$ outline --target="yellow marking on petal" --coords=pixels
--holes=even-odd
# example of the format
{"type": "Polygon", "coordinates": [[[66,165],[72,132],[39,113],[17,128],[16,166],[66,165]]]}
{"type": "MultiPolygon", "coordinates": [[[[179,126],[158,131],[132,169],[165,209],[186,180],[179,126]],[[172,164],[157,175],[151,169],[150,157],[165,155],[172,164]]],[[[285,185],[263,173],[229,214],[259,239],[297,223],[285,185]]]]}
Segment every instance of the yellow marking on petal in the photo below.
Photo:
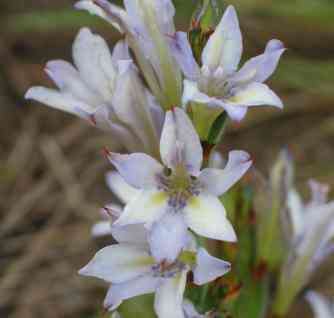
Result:
{"type": "Polygon", "coordinates": [[[188,202],[189,206],[190,207],[194,209],[199,209],[201,204],[199,198],[195,196],[192,196],[189,200],[188,202]]]}
{"type": "Polygon", "coordinates": [[[139,259],[132,264],[131,265],[135,267],[138,266],[147,266],[155,264],[155,261],[153,257],[149,256],[145,257],[139,259]]]}
{"type": "Polygon", "coordinates": [[[151,201],[153,205],[159,205],[163,204],[166,199],[167,201],[167,197],[168,197],[166,193],[164,192],[161,192],[157,193],[153,195],[152,196],[151,201]]]}

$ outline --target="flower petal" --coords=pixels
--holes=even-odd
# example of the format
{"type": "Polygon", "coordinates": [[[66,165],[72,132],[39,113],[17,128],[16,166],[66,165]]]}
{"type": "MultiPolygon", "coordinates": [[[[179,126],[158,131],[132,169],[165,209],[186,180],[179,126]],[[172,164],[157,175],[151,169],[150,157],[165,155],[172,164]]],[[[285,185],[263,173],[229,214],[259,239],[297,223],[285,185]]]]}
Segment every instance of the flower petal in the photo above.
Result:
{"type": "Polygon", "coordinates": [[[118,171],[119,173],[129,185],[139,189],[151,189],[156,187],[157,183],[157,177],[163,170],[163,166],[157,161],[151,157],[143,153],[134,153],[130,155],[125,155],[114,153],[108,153],[108,158],[118,171]]]}
{"type": "Polygon", "coordinates": [[[130,243],[143,245],[147,245],[147,231],[145,228],[142,224],[130,224],[132,225],[120,226],[111,226],[109,230],[115,240],[120,243],[130,243]]]}
{"type": "Polygon", "coordinates": [[[117,172],[116,171],[112,171],[106,174],[106,181],[109,188],[117,197],[119,199],[125,204],[129,202],[138,194],[139,190],[127,184],[123,177],[117,172]]]}
{"type": "Polygon", "coordinates": [[[111,58],[114,65],[116,66],[119,61],[124,60],[131,60],[131,58],[128,45],[126,41],[124,40],[119,40],[114,47],[113,50],[111,58]]]}
{"type": "Polygon", "coordinates": [[[189,201],[183,212],[184,212],[186,222],[191,229],[199,235],[214,239],[225,241],[234,242],[236,241],[236,235],[232,226],[226,217],[226,213],[224,208],[218,198],[209,194],[199,194],[201,195],[192,197],[189,201]]]}
{"type": "Polygon", "coordinates": [[[166,116],[160,144],[160,149],[161,157],[165,165],[172,168],[179,164],[184,164],[190,173],[194,175],[198,174],[201,167],[203,157],[201,143],[198,135],[187,114],[180,108],[176,108],[173,110],[167,112],[166,116]]]}
{"type": "Polygon", "coordinates": [[[73,59],[82,77],[88,85],[102,96],[108,102],[112,97],[114,88],[114,84],[116,75],[113,63],[112,64],[111,54],[107,44],[103,38],[94,34],[87,28],[82,28],[78,34],[73,44],[73,59]]]}
{"type": "Polygon", "coordinates": [[[266,49],[264,53],[251,59],[245,63],[241,69],[236,74],[232,79],[233,82],[243,82],[251,80],[255,82],[263,82],[269,78],[273,73],[277,67],[279,62],[280,58],[285,51],[284,45],[281,41],[277,40],[271,40],[267,45],[266,49]]]}
{"type": "Polygon", "coordinates": [[[113,224],[116,226],[121,226],[133,224],[145,224],[148,228],[156,221],[166,212],[167,208],[167,204],[168,198],[166,194],[162,192],[155,190],[144,190],[139,192],[137,196],[127,204],[122,214],[118,220],[113,224]]]}
{"type": "Polygon", "coordinates": [[[90,88],[80,77],[79,72],[69,63],[65,61],[59,60],[55,60],[47,63],[45,70],[48,75],[55,83],[62,92],[67,93],[79,100],[89,105],[92,105],[94,109],[99,106],[103,103],[103,99],[102,99],[95,93],[90,88]]]}
{"type": "Polygon", "coordinates": [[[47,105],[56,109],[64,111],[85,118],[80,111],[81,109],[87,112],[91,112],[95,109],[90,105],[86,104],[78,100],[67,94],[61,93],[56,90],[43,87],[36,86],[29,89],[25,95],[25,99],[31,99],[47,105]]]}
{"type": "Polygon", "coordinates": [[[231,264],[227,262],[212,256],[203,248],[200,248],[197,253],[196,264],[195,268],[193,269],[194,279],[194,283],[198,285],[202,285],[208,283],[229,272],[231,268],[231,264]]]}
{"type": "Polygon", "coordinates": [[[254,106],[267,105],[274,106],[279,108],[283,108],[283,104],[279,97],[266,85],[261,83],[252,83],[247,86],[243,88],[239,88],[235,90],[233,96],[225,100],[227,103],[232,105],[247,106],[254,106]]]}
{"type": "Polygon", "coordinates": [[[192,303],[187,299],[186,298],[183,302],[183,308],[185,316],[185,318],[205,318],[205,316],[204,315],[200,315],[197,311],[193,303],[192,303]]]}
{"type": "Polygon", "coordinates": [[[149,240],[152,256],[159,262],[166,260],[171,263],[175,261],[182,249],[185,248],[189,241],[187,227],[184,220],[183,215],[179,213],[169,213],[167,212],[162,218],[153,224],[150,231],[149,240]]]}
{"type": "MultiPolygon", "coordinates": [[[[85,10],[89,12],[91,14],[96,15],[102,18],[113,25],[119,32],[123,33],[124,31],[118,22],[109,15],[106,10],[105,10],[100,6],[99,6],[92,0],[81,0],[76,3],[75,6],[76,9],[85,10]]],[[[114,10],[120,10],[122,9],[114,5],[110,4],[110,6],[114,7],[114,10]]]]}
{"type": "Polygon", "coordinates": [[[78,273],[85,276],[91,276],[99,278],[112,283],[121,283],[135,278],[146,273],[149,273],[154,262],[147,249],[139,245],[129,244],[119,244],[106,247],[97,252],[93,259],[83,268],[78,273]]]}
{"type": "Polygon", "coordinates": [[[214,70],[220,66],[224,70],[224,74],[228,75],[234,72],[237,68],[241,58],[242,52],[242,37],[236,12],[233,6],[229,6],[226,10],[221,20],[214,33],[210,37],[202,53],[202,63],[207,66],[212,70],[214,70]]]}
{"type": "Polygon", "coordinates": [[[311,291],[306,294],[306,298],[312,307],[314,313],[317,318],[332,318],[333,316],[332,306],[329,300],[327,299],[323,296],[316,292],[311,291]]]}
{"type": "Polygon", "coordinates": [[[176,61],[179,65],[183,72],[186,78],[190,79],[195,81],[200,75],[200,70],[198,65],[194,57],[187,37],[187,33],[183,32],[177,32],[172,36],[167,38],[171,47],[171,51],[176,61]]]}
{"type": "Polygon", "coordinates": [[[156,278],[149,275],[144,275],[144,276],[122,283],[116,284],[112,284],[108,291],[108,292],[104,301],[104,307],[110,310],[115,310],[124,300],[135,297],[141,295],[153,293],[159,285],[159,278],[156,278]]]}
{"type": "Polygon", "coordinates": [[[154,307],[157,314],[159,318],[184,318],[183,310],[182,306],[184,290],[186,285],[187,271],[185,270],[175,275],[177,276],[173,278],[166,278],[163,282],[158,288],[156,292],[154,307]]]}
{"type": "Polygon", "coordinates": [[[220,196],[233,186],[248,170],[251,166],[252,162],[248,153],[243,151],[231,151],[229,154],[229,158],[226,167],[223,169],[207,168],[202,171],[199,177],[200,182],[203,184],[205,189],[212,194],[216,196],[220,196]]]}

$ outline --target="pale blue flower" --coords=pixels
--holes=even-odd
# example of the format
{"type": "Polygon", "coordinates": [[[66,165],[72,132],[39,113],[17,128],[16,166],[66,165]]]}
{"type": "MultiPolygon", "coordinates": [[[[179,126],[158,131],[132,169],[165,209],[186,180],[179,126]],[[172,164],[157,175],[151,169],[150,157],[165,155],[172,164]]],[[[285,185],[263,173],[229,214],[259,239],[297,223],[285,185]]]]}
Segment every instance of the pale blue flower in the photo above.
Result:
{"type": "Polygon", "coordinates": [[[126,205],[124,211],[115,224],[121,226],[142,223],[149,229],[152,252],[157,259],[163,259],[174,260],[185,245],[188,227],[199,235],[214,239],[232,242],[236,241],[236,236],[231,224],[227,219],[225,209],[218,197],[224,193],[246,173],[252,163],[248,154],[242,151],[231,151],[225,169],[207,168],[201,171],[203,156],[200,140],[187,114],[181,108],[175,108],[174,110],[167,112],[160,143],[160,153],[163,164],[143,153],[136,153],[128,155],[109,153],[108,158],[128,184],[140,190],[137,196],[126,205]]]}
{"type": "Polygon", "coordinates": [[[284,107],[279,97],[267,86],[263,82],[269,78],[273,73],[279,61],[280,57],[285,50],[282,42],[276,40],[272,40],[268,43],[264,53],[247,61],[239,71],[238,68],[243,50],[242,37],[236,12],[233,6],[229,6],[226,11],[215,31],[210,37],[202,53],[201,60],[201,68],[196,62],[187,38],[187,34],[182,32],[178,32],[172,37],[170,37],[170,45],[176,60],[180,65],[186,78],[184,82],[183,104],[186,105],[190,102],[195,102],[205,104],[210,107],[224,109],[233,120],[239,121],[245,117],[248,107],[263,105],[270,105],[280,108],[284,107]]]}

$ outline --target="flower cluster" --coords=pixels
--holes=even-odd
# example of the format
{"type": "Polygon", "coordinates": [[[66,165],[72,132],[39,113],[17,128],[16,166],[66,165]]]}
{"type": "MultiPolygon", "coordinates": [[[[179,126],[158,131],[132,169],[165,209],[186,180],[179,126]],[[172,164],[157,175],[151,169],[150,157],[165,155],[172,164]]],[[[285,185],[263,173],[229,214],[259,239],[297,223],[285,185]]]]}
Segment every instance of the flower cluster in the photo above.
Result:
{"type": "MultiPolygon", "coordinates": [[[[111,55],[105,41],[85,27],[80,31],[73,44],[74,67],[69,62],[59,60],[49,62],[45,70],[59,90],[33,86],[27,93],[26,97],[76,115],[111,133],[126,153],[116,153],[105,148],[105,154],[116,170],[109,173],[107,179],[111,189],[119,198],[123,205],[108,204],[105,209],[107,217],[112,216],[112,221],[101,222],[94,227],[93,233],[97,235],[110,233],[118,243],[101,249],[86,267],[80,270],[81,275],[98,277],[111,284],[104,305],[113,311],[126,299],[142,294],[155,293],[154,309],[160,318],[207,317],[197,313],[191,303],[182,301],[188,274],[192,272],[193,282],[198,285],[206,284],[228,272],[231,267],[229,263],[210,255],[196,240],[198,236],[233,243],[238,239],[220,199],[248,170],[252,164],[249,154],[239,150],[230,152],[224,168],[208,166],[207,149],[203,149],[203,136],[193,121],[200,119],[207,131],[212,124],[197,114],[204,108],[217,114],[225,113],[233,120],[241,121],[245,116],[249,106],[268,105],[282,108],[283,104],[277,95],[263,83],[274,71],[284,50],[283,44],[277,40],[271,40],[262,54],[248,61],[238,70],[242,52],[242,38],[235,9],[229,6],[217,27],[211,35],[202,51],[200,65],[196,61],[186,33],[175,31],[174,20],[175,8],[170,0],[124,0],[124,9],[105,0],[83,0],[76,3],[76,8],[86,10],[101,17],[117,29],[125,38],[116,44],[111,55]]],[[[296,236],[309,232],[307,225],[301,225],[296,236]]]]}

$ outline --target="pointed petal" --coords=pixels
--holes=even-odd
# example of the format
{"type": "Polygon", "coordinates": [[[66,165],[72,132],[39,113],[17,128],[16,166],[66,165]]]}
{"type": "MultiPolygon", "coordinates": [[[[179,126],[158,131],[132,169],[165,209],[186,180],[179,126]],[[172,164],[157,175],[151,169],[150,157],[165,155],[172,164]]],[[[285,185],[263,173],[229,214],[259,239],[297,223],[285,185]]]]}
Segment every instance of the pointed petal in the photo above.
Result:
{"type": "Polygon", "coordinates": [[[200,173],[199,180],[203,184],[205,189],[212,194],[216,196],[220,196],[227,191],[238,181],[239,181],[252,165],[252,162],[248,153],[243,151],[231,151],[229,154],[229,158],[226,167],[223,169],[206,168],[200,173]]]}
{"type": "Polygon", "coordinates": [[[227,262],[212,256],[203,248],[200,248],[197,254],[196,265],[193,270],[194,278],[194,283],[198,285],[202,285],[208,283],[229,272],[231,268],[231,264],[227,262]]]}
{"type": "Polygon", "coordinates": [[[231,224],[226,217],[226,213],[224,208],[218,198],[209,194],[203,194],[191,198],[183,212],[184,212],[186,222],[191,229],[199,235],[213,239],[231,242],[236,242],[236,235],[231,224]]]}
{"type": "Polygon", "coordinates": [[[266,49],[264,53],[247,61],[243,66],[233,78],[232,81],[235,82],[243,82],[247,79],[250,79],[255,82],[263,82],[269,78],[274,72],[279,62],[280,58],[285,51],[284,45],[281,41],[277,40],[271,40],[267,45],[266,49]]]}
{"type": "Polygon", "coordinates": [[[113,65],[117,66],[118,61],[123,60],[131,60],[131,58],[128,45],[126,41],[124,40],[119,40],[113,48],[112,57],[111,57],[113,65]]]}
{"type": "Polygon", "coordinates": [[[181,108],[176,108],[173,110],[167,112],[161,138],[160,149],[161,157],[165,165],[172,168],[179,164],[184,164],[190,173],[194,175],[198,174],[201,167],[203,157],[201,143],[198,135],[187,114],[181,108]]]}
{"type": "Polygon", "coordinates": [[[114,194],[125,204],[129,202],[138,194],[139,190],[127,184],[123,177],[117,172],[116,171],[112,171],[106,174],[106,181],[109,188],[112,192],[114,194]]]}
{"type": "Polygon", "coordinates": [[[86,276],[91,276],[99,278],[112,283],[121,283],[135,278],[146,273],[149,273],[154,262],[147,249],[139,245],[129,244],[118,244],[102,248],[87,265],[79,271],[79,274],[86,276]]]}
{"type": "Polygon", "coordinates": [[[31,87],[25,95],[25,99],[31,99],[47,105],[56,109],[64,111],[78,116],[83,117],[81,112],[78,110],[82,109],[86,111],[86,112],[90,112],[95,111],[93,107],[78,100],[69,95],[61,93],[55,90],[43,87],[31,87]]]}
{"type": "Polygon", "coordinates": [[[182,306],[183,296],[185,288],[186,283],[187,271],[184,270],[180,273],[176,274],[174,278],[165,279],[163,283],[158,288],[156,293],[154,307],[157,314],[159,318],[184,318],[182,306]]]}
{"type": "Polygon", "coordinates": [[[132,298],[141,295],[153,293],[159,285],[159,278],[155,278],[149,275],[144,275],[144,276],[122,283],[118,284],[112,284],[108,291],[108,292],[104,301],[104,307],[110,310],[115,310],[124,300],[132,298]]]}
{"type": "Polygon", "coordinates": [[[82,77],[88,85],[102,96],[107,102],[112,98],[114,86],[115,76],[116,76],[114,67],[112,62],[111,55],[108,45],[102,37],[94,34],[87,28],[82,28],[78,34],[73,44],[73,59],[82,77]]]}
{"type": "Polygon", "coordinates": [[[185,248],[188,242],[188,234],[187,227],[184,220],[182,213],[169,213],[167,212],[162,218],[153,224],[150,231],[149,240],[152,256],[159,262],[166,260],[172,264],[178,256],[182,249],[185,248]]]}
{"type": "Polygon", "coordinates": [[[148,228],[156,221],[166,212],[168,199],[167,195],[163,192],[158,191],[154,190],[144,190],[139,193],[131,202],[127,204],[122,215],[120,217],[114,224],[116,226],[121,226],[133,224],[145,224],[148,228]]]}
{"type": "Polygon", "coordinates": [[[323,296],[316,292],[311,291],[306,294],[306,298],[312,307],[314,313],[317,318],[332,318],[333,316],[332,307],[330,302],[323,296]]]}
{"type": "Polygon", "coordinates": [[[311,200],[308,205],[309,206],[314,206],[321,205],[326,203],[328,199],[328,194],[330,189],[328,184],[322,184],[312,179],[310,180],[309,181],[309,186],[311,190],[311,196],[312,196],[311,200]]]}
{"type": "Polygon", "coordinates": [[[195,81],[200,75],[200,70],[198,65],[194,57],[187,37],[187,33],[183,32],[177,32],[172,36],[167,38],[169,42],[172,53],[176,61],[179,65],[183,72],[186,78],[190,79],[195,81]]]}
{"type": "Polygon", "coordinates": [[[133,187],[140,189],[151,189],[156,187],[157,183],[157,177],[163,170],[163,166],[157,161],[151,157],[143,153],[136,153],[129,155],[125,155],[114,153],[108,153],[108,158],[118,171],[127,183],[133,187]]]}
{"type": "Polygon", "coordinates": [[[214,32],[209,39],[202,53],[202,63],[207,66],[212,70],[214,70],[220,66],[224,70],[224,74],[228,75],[236,71],[242,55],[242,37],[236,12],[233,6],[228,6],[221,21],[214,32]]]}
{"type": "Polygon", "coordinates": [[[283,108],[283,104],[279,97],[270,89],[267,85],[259,83],[252,83],[247,86],[243,88],[236,89],[232,97],[226,99],[226,102],[232,105],[254,106],[267,105],[274,106],[279,108],[283,108]]]}
{"type": "Polygon", "coordinates": [[[111,235],[111,225],[109,221],[102,221],[104,222],[99,222],[95,224],[92,228],[91,232],[93,237],[98,237],[102,236],[111,235]]]}
{"type": "Polygon", "coordinates": [[[147,231],[145,228],[142,224],[131,224],[133,225],[119,226],[111,226],[109,230],[115,240],[120,243],[130,243],[134,244],[147,245],[147,231]]]}
{"type": "MultiPolygon", "coordinates": [[[[92,0],[80,0],[82,1],[78,1],[75,5],[75,8],[81,10],[85,10],[89,12],[91,14],[96,15],[100,17],[108,22],[114,26],[119,32],[123,33],[124,31],[118,22],[114,19],[104,10],[99,6],[92,0]]],[[[114,7],[114,10],[120,10],[122,9],[114,5],[110,4],[110,5],[114,7]]]]}

